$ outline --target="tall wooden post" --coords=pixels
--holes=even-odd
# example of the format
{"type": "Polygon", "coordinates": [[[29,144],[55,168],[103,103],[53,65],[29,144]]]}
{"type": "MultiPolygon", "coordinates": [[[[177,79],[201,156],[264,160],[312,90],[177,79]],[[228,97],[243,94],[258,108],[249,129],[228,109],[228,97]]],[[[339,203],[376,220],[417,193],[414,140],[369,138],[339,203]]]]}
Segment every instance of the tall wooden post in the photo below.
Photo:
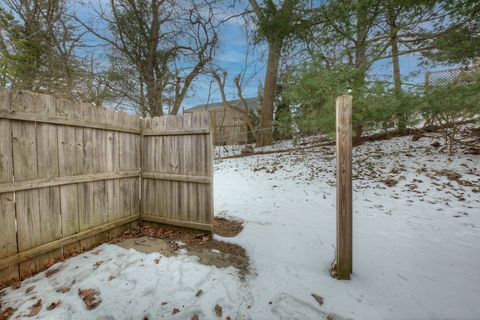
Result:
{"type": "Polygon", "coordinates": [[[352,96],[348,95],[337,97],[336,104],[336,145],[337,157],[336,165],[337,169],[336,174],[336,202],[337,222],[336,271],[338,279],[349,279],[352,272],[352,96]]]}

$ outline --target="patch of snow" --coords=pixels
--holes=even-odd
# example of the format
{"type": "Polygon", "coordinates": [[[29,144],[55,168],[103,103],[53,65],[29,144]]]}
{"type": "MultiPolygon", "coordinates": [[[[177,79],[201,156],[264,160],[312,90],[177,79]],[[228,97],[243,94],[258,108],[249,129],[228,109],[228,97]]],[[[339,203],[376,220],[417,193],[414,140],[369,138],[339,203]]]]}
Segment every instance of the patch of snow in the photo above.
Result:
{"type": "Polygon", "coordinates": [[[17,310],[11,319],[22,318],[30,313],[29,309],[38,299],[42,299],[43,307],[38,315],[39,319],[142,319],[146,317],[150,319],[190,319],[195,313],[202,319],[215,319],[214,305],[218,304],[234,318],[240,319],[250,300],[250,294],[244,283],[238,280],[238,271],[232,267],[221,269],[200,264],[195,257],[184,255],[173,257],[162,257],[158,264],[154,261],[159,258],[159,253],[145,254],[131,249],[127,250],[115,245],[105,244],[95,250],[101,250],[96,256],[90,251],[53,266],[51,268],[61,268],[59,272],[47,278],[44,272],[22,282],[21,288],[14,290],[9,287],[1,301],[17,310]],[[90,288],[98,290],[102,301],[97,308],[88,311],[77,290],[90,288]],[[53,310],[47,311],[45,306],[62,299],[61,304],[53,310]],[[173,308],[178,308],[181,312],[172,317],[173,308]],[[36,287],[27,295],[25,290],[32,286],[36,287]],[[69,287],[69,292],[64,293],[56,291],[69,287]],[[197,298],[195,295],[201,288],[204,293],[197,298]],[[102,261],[98,268],[94,270],[97,261],[102,261]]]}

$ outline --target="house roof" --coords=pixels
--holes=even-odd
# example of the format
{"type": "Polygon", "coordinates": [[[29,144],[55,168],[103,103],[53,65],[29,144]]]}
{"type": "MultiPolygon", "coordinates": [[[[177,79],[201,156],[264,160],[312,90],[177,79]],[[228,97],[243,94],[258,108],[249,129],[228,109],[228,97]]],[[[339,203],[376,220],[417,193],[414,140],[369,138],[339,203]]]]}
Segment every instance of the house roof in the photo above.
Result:
{"type": "MultiPolygon", "coordinates": [[[[216,103],[203,104],[199,105],[186,109],[185,108],[185,112],[192,112],[206,110],[220,110],[224,108],[224,103],[222,102],[214,102],[216,103]]],[[[258,111],[259,107],[259,101],[258,97],[254,97],[250,98],[245,99],[247,102],[249,110],[254,111],[258,111]]],[[[245,107],[244,106],[240,99],[236,99],[234,100],[229,100],[228,102],[234,106],[239,107],[243,109],[245,107]]]]}

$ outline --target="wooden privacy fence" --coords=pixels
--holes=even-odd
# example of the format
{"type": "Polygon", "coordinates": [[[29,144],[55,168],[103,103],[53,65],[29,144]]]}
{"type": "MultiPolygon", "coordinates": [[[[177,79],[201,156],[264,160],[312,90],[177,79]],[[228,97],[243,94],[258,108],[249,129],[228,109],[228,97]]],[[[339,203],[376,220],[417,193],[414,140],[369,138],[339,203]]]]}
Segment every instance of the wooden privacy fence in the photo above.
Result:
{"type": "Polygon", "coordinates": [[[1,91],[0,96],[0,285],[27,277],[44,269],[52,262],[91,248],[120,234],[145,216],[145,220],[208,230],[212,230],[213,205],[212,200],[212,153],[208,114],[147,119],[108,109],[85,104],[78,104],[51,96],[19,91],[1,91]]]}
{"type": "Polygon", "coordinates": [[[212,230],[213,214],[213,194],[212,190],[213,170],[213,162],[212,137],[210,133],[210,117],[208,111],[199,113],[187,113],[182,116],[168,116],[145,120],[144,136],[143,171],[143,220],[206,230],[212,230]]]}

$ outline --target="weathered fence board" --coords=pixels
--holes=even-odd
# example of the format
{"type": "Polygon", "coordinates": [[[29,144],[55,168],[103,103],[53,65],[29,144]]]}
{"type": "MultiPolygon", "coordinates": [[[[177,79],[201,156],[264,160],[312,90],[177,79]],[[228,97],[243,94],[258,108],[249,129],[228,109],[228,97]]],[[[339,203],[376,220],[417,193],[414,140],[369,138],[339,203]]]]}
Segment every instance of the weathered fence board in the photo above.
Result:
{"type": "Polygon", "coordinates": [[[207,230],[212,230],[213,211],[212,180],[213,171],[212,164],[212,145],[210,129],[210,117],[208,112],[204,112],[150,119],[146,119],[144,129],[143,176],[143,220],[207,230]],[[184,135],[183,132],[190,132],[184,135]]]}
{"type": "MultiPolygon", "coordinates": [[[[18,250],[16,231],[16,225],[14,199],[14,192],[0,193],[0,226],[1,230],[0,245],[0,259],[16,254],[18,250]]],[[[13,181],[13,169],[11,125],[11,120],[0,119],[0,183],[13,181]]],[[[17,280],[19,276],[18,264],[13,264],[5,268],[0,268],[0,283],[6,283],[17,280]]],[[[0,109],[4,104],[2,101],[6,98],[1,96],[2,100],[0,100],[0,109]]]]}
{"type": "Polygon", "coordinates": [[[146,119],[87,104],[80,104],[50,96],[20,91],[0,91],[0,235],[0,286],[43,270],[57,259],[68,257],[120,235],[133,224],[143,220],[211,231],[213,218],[212,165],[212,140],[208,113],[146,119]]]}

